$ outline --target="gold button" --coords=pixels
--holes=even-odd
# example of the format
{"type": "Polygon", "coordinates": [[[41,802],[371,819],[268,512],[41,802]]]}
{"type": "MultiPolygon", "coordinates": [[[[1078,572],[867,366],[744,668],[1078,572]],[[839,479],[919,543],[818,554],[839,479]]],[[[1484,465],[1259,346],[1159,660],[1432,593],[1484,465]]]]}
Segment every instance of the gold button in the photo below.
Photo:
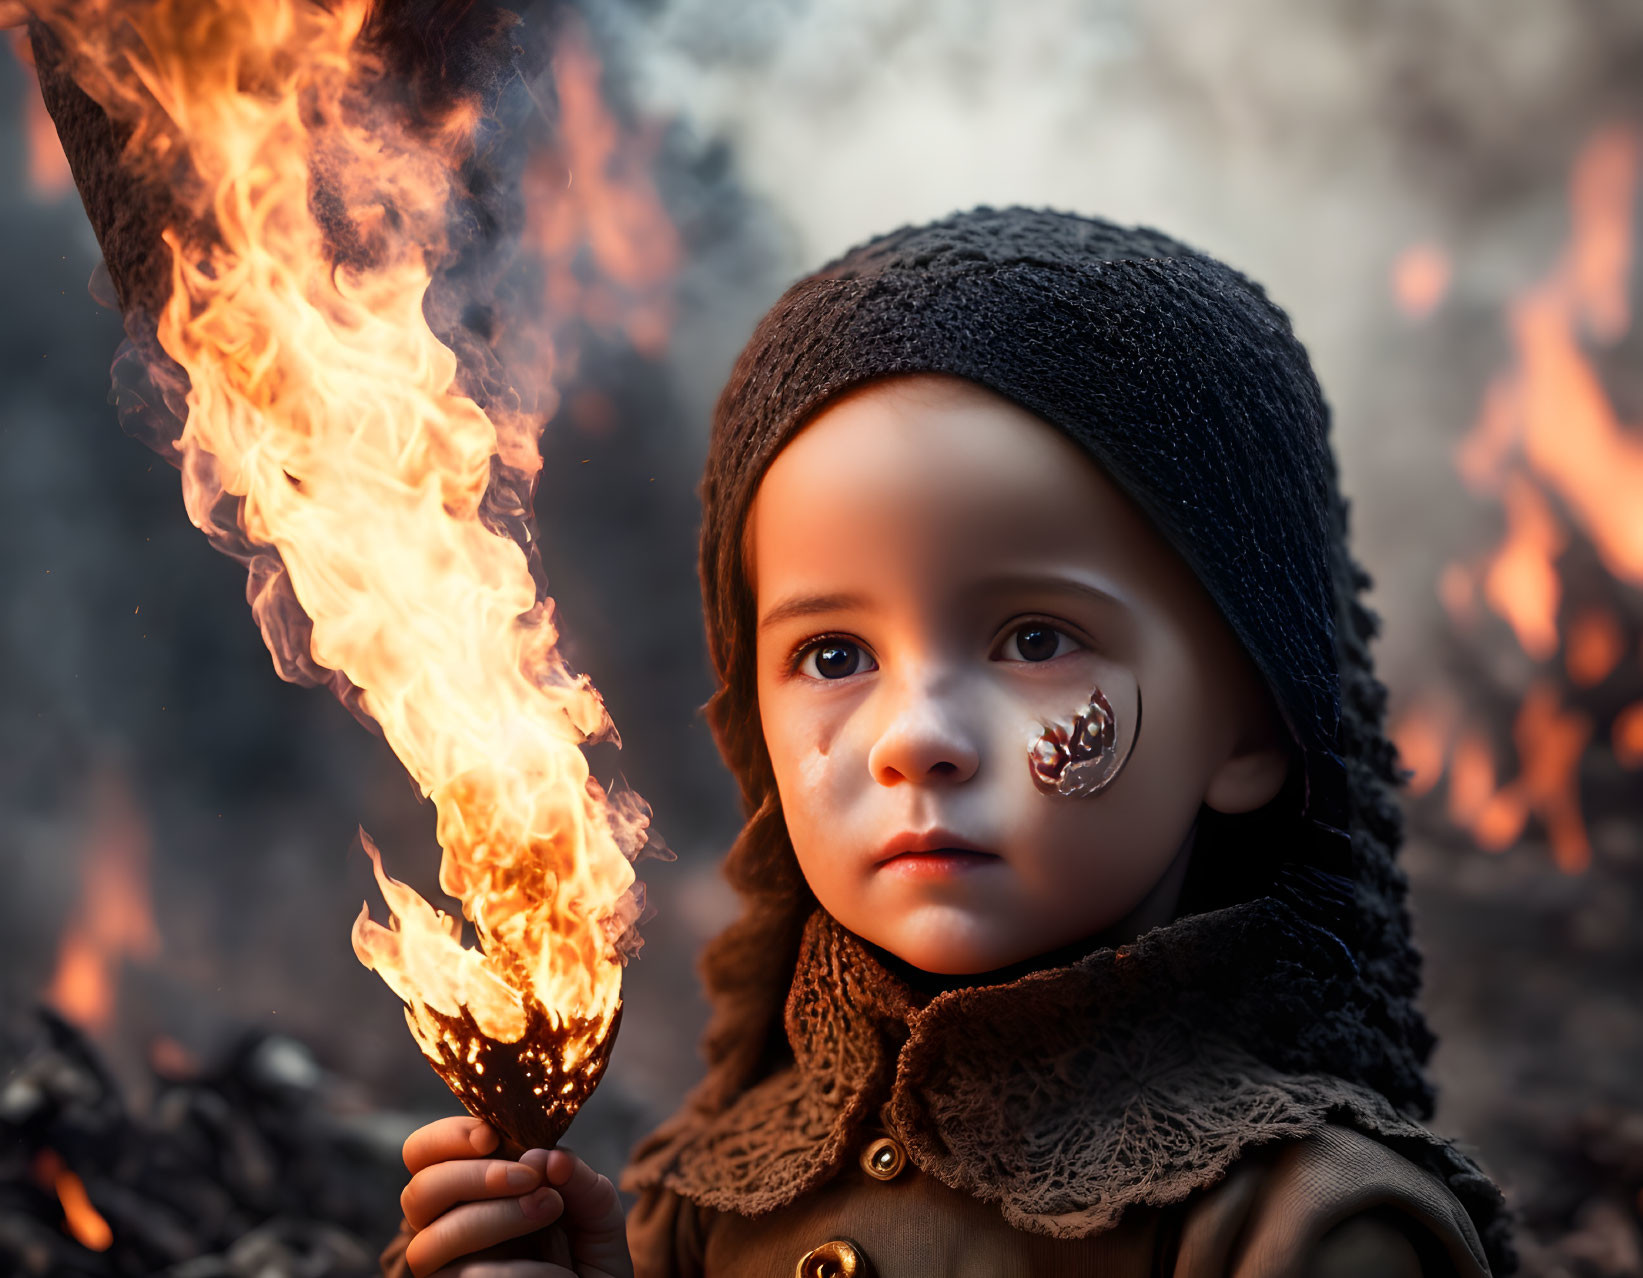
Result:
{"type": "Polygon", "coordinates": [[[860,1159],[860,1165],[867,1174],[877,1180],[886,1181],[894,1179],[905,1167],[907,1160],[905,1150],[894,1137],[885,1136],[873,1140],[863,1149],[860,1159]]]}
{"type": "Polygon", "coordinates": [[[799,1260],[794,1278],[872,1278],[872,1269],[865,1256],[853,1242],[842,1238],[824,1243],[808,1252],[799,1260]]]}

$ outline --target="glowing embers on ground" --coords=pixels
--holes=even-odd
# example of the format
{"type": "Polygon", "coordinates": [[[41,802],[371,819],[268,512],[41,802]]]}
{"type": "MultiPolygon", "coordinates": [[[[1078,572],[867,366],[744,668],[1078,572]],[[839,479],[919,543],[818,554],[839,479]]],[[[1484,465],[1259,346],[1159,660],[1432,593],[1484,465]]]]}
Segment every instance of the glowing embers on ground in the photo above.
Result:
{"type": "Polygon", "coordinates": [[[1643,768],[1643,699],[1620,705],[1643,681],[1639,627],[1624,620],[1643,585],[1643,435],[1622,420],[1591,352],[1611,349],[1628,337],[1632,323],[1628,300],[1634,258],[1632,231],[1643,146],[1634,134],[1614,129],[1591,139],[1577,161],[1571,188],[1572,231],[1567,251],[1551,272],[1512,304],[1508,319],[1515,362],[1489,385],[1477,423],[1455,452],[1457,471],[1474,495],[1502,504],[1506,528],[1502,544],[1481,559],[1449,563],[1439,580],[1439,595],[1457,631],[1476,635],[1484,608],[1501,618],[1538,673],[1523,692],[1511,730],[1517,774],[1500,781],[1495,740],[1450,694],[1420,694],[1399,718],[1393,732],[1416,794],[1430,792],[1447,776],[1446,814],[1481,846],[1498,852],[1522,838],[1531,816],[1541,822],[1559,868],[1575,873],[1588,866],[1592,852],[1580,803],[1580,768],[1593,740],[1606,745],[1621,768],[1643,768]],[[1573,546],[1589,548],[1601,578],[1596,599],[1589,581],[1575,591],[1560,566],[1573,546]]]}
{"type": "Polygon", "coordinates": [[[36,1182],[56,1194],[64,1214],[64,1226],[74,1239],[89,1250],[98,1252],[107,1251],[113,1243],[113,1233],[107,1222],[90,1201],[81,1178],[71,1170],[55,1150],[41,1149],[33,1159],[32,1170],[36,1182]]]}
{"type": "MultiPolygon", "coordinates": [[[[633,797],[611,798],[590,774],[582,744],[616,737],[597,692],[559,656],[551,602],[538,597],[526,552],[486,507],[497,471],[526,491],[538,465],[537,421],[488,415],[457,389],[457,358],[431,331],[422,311],[482,108],[468,95],[410,121],[364,28],[379,10],[365,0],[41,0],[36,11],[63,45],[73,78],[127,135],[121,158],[136,179],[162,185],[173,206],[152,247],[170,260],[169,291],[155,319],[159,344],[188,376],[187,420],[176,449],[189,516],[216,544],[250,564],[249,600],[282,677],[330,685],[376,725],[437,811],[441,887],[460,901],[479,948],[464,947],[458,924],[377,869],[391,918],[382,926],[362,912],[352,932],[356,953],[404,999],[413,1035],[440,1073],[477,1067],[512,1043],[524,1070],[552,1050],[564,1120],[597,1077],[620,1006],[620,960],[639,909],[630,859],[644,842],[649,812],[633,797]],[[452,1022],[490,1041],[479,1054],[448,1052],[452,1022]]],[[[528,506],[510,520],[533,543],[528,506]]]]}

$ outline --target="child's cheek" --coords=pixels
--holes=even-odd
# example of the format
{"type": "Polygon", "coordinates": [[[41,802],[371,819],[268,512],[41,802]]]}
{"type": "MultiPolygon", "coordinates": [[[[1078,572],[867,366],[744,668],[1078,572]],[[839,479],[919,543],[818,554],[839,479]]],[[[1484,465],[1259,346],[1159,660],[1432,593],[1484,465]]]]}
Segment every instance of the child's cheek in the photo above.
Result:
{"type": "Polygon", "coordinates": [[[798,764],[797,775],[797,786],[804,799],[812,802],[827,790],[832,760],[826,743],[820,743],[804,750],[798,764]]]}
{"type": "Polygon", "coordinates": [[[850,729],[852,717],[844,706],[788,703],[772,718],[776,730],[766,737],[790,833],[797,849],[810,842],[813,832],[839,827],[852,804],[851,775],[866,778],[865,750],[850,729]]]}
{"type": "Polygon", "coordinates": [[[805,739],[797,743],[794,778],[814,824],[843,831],[850,827],[853,815],[857,815],[874,787],[868,763],[872,742],[864,727],[865,715],[820,716],[805,739]]]}

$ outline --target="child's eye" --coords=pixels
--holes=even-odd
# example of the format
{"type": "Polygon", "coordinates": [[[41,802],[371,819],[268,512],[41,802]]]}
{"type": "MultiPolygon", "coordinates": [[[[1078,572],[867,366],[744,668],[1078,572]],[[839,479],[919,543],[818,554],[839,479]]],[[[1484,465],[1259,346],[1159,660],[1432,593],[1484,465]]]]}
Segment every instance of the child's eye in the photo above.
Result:
{"type": "Polygon", "coordinates": [[[1005,661],[1042,662],[1063,654],[1078,646],[1076,641],[1059,629],[1042,622],[1030,622],[1017,627],[1006,635],[1003,645],[998,651],[997,658],[1005,661]]]}
{"type": "Polygon", "coordinates": [[[822,680],[837,680],[877,668],[875,662],[862,646],[850,640],[831,638],[813,643],[800,652],[796,668],[800,673],[822,680]]]}

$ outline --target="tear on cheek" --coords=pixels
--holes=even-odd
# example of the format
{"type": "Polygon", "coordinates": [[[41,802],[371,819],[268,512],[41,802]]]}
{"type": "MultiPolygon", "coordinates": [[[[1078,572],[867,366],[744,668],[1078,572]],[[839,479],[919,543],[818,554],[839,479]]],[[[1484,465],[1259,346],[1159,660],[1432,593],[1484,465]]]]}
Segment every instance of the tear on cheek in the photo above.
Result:
{"type": "Polygon", "coordinates": [[[828,752],[829,743],[824,742],[807,752],[800,764],[798,771],[800,783],[807,792],[815,792],[823,788],[831,762],[828,752]]]}
{"type": "Polygon", "coordinates": [[[1137,684],[1122,716],[1115,709],[1106,692],[1098,684],[1084,703],[1071,709],[1063,716],[1039,723],[1028,741],[1027,762],[1032,779],[1040,792],[1066,798],[1092,797],[1104,791],[1115,781],[1130,758],[1139,739],[1141,716],[1141,693],[1137,684]]]}

